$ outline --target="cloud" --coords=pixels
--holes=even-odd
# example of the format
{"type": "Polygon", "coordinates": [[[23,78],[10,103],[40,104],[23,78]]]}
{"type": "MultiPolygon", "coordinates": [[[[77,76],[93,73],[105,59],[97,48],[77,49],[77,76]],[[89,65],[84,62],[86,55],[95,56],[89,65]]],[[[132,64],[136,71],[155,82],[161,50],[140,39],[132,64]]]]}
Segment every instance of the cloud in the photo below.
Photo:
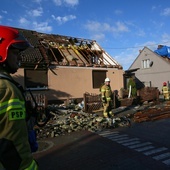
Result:
{"type": "Polygon", "coordinates": [[[141,37],[144,37],[146,34],[144,30],[140,29],[136,32],[136,36],[137,35],[141,37]]]}
{"type": "Polygon", "coordinates": [[[131,65],[137,57],[139,54],[139,50],[144,48],[142,47],[143,48],[138,47],[134,48],[127,48],[127,49],[122,51],[122,50],[118,52],[118,54],[112,57],[121,65],[122,65],[124,70],[128,70],[131,65]]]}
{"type": "Polygon", "coordinates": [[[121,53],[118,55],[112,57],[122,66],[124,70],[128,70],[130,66],[137,56],[137,53],[136,52],[134,53],[129,54],[125,53],[121,53]]]}
{"type": "Polygon", "coordinates": [[[41,32],[51,32],[52,31],[52,27],[48,25],[48,22],[40,22],[38,23],[37,21],[31,22],[31,23],[30,25],[30,21],[23,17],[19,19],[19,23],[20,27],[25,28],[32,30],[34,30],[38,32],[38,31],[41,32]]]}
{"type": "Polygon", "coordinates": [[[61,6],[62,4],[62,0],[53,0],[53,2],[54,2],[56,6],[61,6]]]}
{"type": "Polygon", "coordinates": [[[161,37],[161,42],[160,43],[164,45],[170,46],[170,35],[167,33],[163,33],[161,37]]]}
{"type": "Polygon", "coordinates": [[[129,30],[127,26],[122,22],[116,22],[116,31],[121,32],[128,32],[129,30]]]}
{"type": "Polygon", "coordinates": [[[106,41],[108,37],[106,36],[113,36],[115,37],[121,35],[121,33],[128,32],[129,30],[125,23],[121,22],[117,22],[112,25],[108,23],[102,23],[95,21],[88,21],[84,26],[85,29],[88,30],[88,31],[91,35],[92,39],[95,39],[97,41],[106,41]]]}
{"type": "Polygon", "coordinates": [[[123,12],[120,10],[116,10],[113,12],[117,15],[121,15],[123,12]]]}
{"type": "Polygon", "coordinates": [[[37,23],[35,20],[35,23],[34,21],[32,25],[34,30],[41,32],[51,32],[52,31],[52,27],[48,25],[48,22],[43,22],[37,23]]]}
{"type": "Polygon", "coordinates": [[[8,12],[4,10],[2,10],[2,13],[7,14],[8,12]]]}
{"type": "Polygon", "coordinates": [[[170,16],[170,8],[165,8],[161,14],[161,15],[166,16],[170,16]]]}
{"type": "Polygon", "coordinates": [[[79,1],[80,0],[65,0],[63,1],[69,5],[73,6],[78,5],[79,1]]]}
{"type": "Polygon", "coordinates": [[[107,23],[102,23],[94,21],[88,21],[85,26],[86,29],[93,32],[113,32],[117,33],[122,32],[128,32],[129,30],[127,26],[122,22],[117,21],[119,22],[117,22],[113,25],[111,25],[107,23]]]}
{"type": "Polygon", "coordinates": [[[33,2],[40,3],[43,1],[41,0],[33,0],[33,2]]]}
{"type": "Polygon", "coordinates": [[[37,17],[42,16],[43,12],[43,10],[40,6],[39,8],[28,11],[27,12],[30,16],[37,17]]]}
{"type": "Polygon", "coordinates": [[[94,31],[99,32],[101,29],[102,31],[101,27],[101,23],[94,21],[88,21],[85,26],[86,29],[90,31],[94,31]]]}
{"type": "Polygon", "coordinates": [[[79,0],[53,0],[53,2],[54,2],[56,6],[67,5],[74,7],[75,6],[79,4],[79,0]]]}
{"type": "Polygon", "coordinates": [[[23,17],[22,16],[19,20],[19,24],[22,25],[26,25],[24,26],[29,25],[30,22],[25,18],[23,17]]]}
{"type": "Polygon", "coordinates": [[[92,39],[97,40],[95,41],[99,41],[105,39],[105,34],[101,33],[99,34],[94,34],[92,37],[92,39]]]}
{"type": "Polygon", "coordinates": [[[52,15],[52,18],[58,22],[60,24],[62,24],[68,22],[68,21],[76,19],[76,16],[74,15],[68,15],[63,17],[59,16],[55,17],[56,16],[52,15]]]}

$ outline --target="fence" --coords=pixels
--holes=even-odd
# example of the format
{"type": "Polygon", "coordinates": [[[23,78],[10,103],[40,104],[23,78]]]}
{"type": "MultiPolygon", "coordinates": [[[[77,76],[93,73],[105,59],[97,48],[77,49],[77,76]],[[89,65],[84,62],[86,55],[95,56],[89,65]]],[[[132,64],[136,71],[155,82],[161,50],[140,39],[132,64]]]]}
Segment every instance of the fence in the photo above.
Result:
{"type": "MultiPolygon", "coordinates": [[[[138,91],[138,94],[136,98],[126,98],[128,97],[118,100],[117,95],[114,91],[113,96],[113,107],[115,108],[121,106],[126,106],[135,105],[141,102],[148,101],[155,101],[159,99],[159,90],[157,88],[153,87],[144,87],[138,91]]],[[[93,111],[101,109],[102,107],[101,95],[100,94],[96,94],[84,93],[84,111],[88,113],[92,113],[93,111]]]]}
{"type": "MultiPolygon", "coordinates": [[[[84,93],[84,111],[88,113],[92,113],[93,111],[98,110],[103,108],[103,104],[101,100],[101,94],[84,93]]],[[[119,105],[117,101],[116,94],[117,96],[117,92],[114,92],[113,95],[113,102],[112,104],[114,108],[118,106],[119,105]]]]}
{"type": "Polygon", "coordinates": [[[141,102],[148,101],[152,101],[160,99],[159,98],[159,90],[155,87],[145,87],[141,89],[140,89],[138,93],[140,93],[138,95],[140,96],[140,100],[141,102]]]}
{"type": "Polygon", "coordinates": [[[95,110],[99,110],[102,106],[102,103],[100,94],[96,94],[84,93],[84,111],[90,113],[91,113],[95,110]]]}
{"type": "MultiPolygon", "coordinates": [[[[44,110],[47,106],[47,100],[46,95],[42,94],[33,94],[33,96],[36,102],[38,107],[40,108],[44,108],[44,110]]],[[[34,108],[35,106],[35,104],[30,94],[28,92],[26,95],[26,99],[27,101],[31,101],[31,102],[34,108]]]]}

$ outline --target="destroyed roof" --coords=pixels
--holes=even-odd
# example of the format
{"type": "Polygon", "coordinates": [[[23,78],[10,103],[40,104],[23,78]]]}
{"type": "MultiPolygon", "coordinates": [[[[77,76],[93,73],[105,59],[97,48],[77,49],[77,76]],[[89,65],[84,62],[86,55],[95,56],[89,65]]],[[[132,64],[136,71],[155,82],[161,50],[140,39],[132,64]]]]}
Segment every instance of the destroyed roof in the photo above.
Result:
{"type": "Polygon", "coordinates": [[[60,66],[66,66],[89,67],[95,67],[110,68],[114,68],[123,69],[121,65],[116,61],[105,51],[99,46],[95,40],[92,40],[66,36],[50,34],[40,33],[35,31],[17,28],[21,34],[22,33],[25,36],[34,48],[29,48],[21,53],[22,57],[21,66],[23,68],[47,68],[47,67],[55,65],[60,66]]]}

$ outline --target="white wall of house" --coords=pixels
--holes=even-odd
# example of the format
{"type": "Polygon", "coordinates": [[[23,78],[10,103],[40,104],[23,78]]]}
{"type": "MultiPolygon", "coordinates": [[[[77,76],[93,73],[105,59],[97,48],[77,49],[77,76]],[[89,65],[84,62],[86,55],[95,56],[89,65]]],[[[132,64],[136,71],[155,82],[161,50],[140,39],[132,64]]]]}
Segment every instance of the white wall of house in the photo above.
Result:
{"type": "Polygon", "coordinates": [[[158,88],[161,92],[163,82],[170,82],[170,61],[158,55],[146,47],[140,52],[140,53],[138,56],[132,64],[129,69],[141,68],[135,72],[135,75],[140,81],[145,82],[151,82],[151,86],[154,87],[158,87],[158,88]],[[147,61],[149,61],[148,64],[149,63],[153,62],[153,65],[151,66],[150,67],[149,64],[147,69],[147,61]],[[146,66],[144,63],[146,60],[146,66]]]}

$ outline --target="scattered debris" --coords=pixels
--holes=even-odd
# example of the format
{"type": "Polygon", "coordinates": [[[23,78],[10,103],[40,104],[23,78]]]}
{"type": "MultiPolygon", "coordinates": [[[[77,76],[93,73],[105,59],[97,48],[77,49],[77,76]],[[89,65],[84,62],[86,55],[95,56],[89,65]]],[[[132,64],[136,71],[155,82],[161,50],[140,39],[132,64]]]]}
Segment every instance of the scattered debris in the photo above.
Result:
{"type": "Polygon", "coordinates": [[[35,128],[37,133],[37,137],[38,139],[51,138],[67,134],[76,131],[86,130],[94,132],[100,131],[104,129],[115,128],[121,126],[126,126],[130,127],[131,123],[130,120],[129,115],[125,116],[125,115],[120,117],[116,116],[112,118],[104,118],[102,114],[100,113],[85,113],[82,109],[82,104],[81,107],[77,108],[77,105],[74,105],[74,108],[72,104],[71,103],[72,109],[70,106],[66,107],[63,105],[58,106],[56,105],[49,105],[48,107],[50,111],[51,117],[49,121],[44,127],[40,127],[36,126],[35,128]]]}
{"type": "Polygon", "coordinates": [[[67,106],[63,105],[49,105],[48,108],[50,110],[51,118],[45,126],[41,127],[35,127],[37,133],[37,137],[40,141],[40,139],[48,138],[52,138],[70,133],[72,132],[86,130],[93,132],[102,131],[100,130],[107,129],[111,129],[119,127],[131,127],[132,123],[135,122],[139,122],[150,121],[165,118],[170,117],[170,102],[165,102],[158,104],[155,105],[154,102],[146,102],[142,105],[135,106],[125,107],[127,106],[116,108],[118,109],[113,109],[113,111],[115,116],[112,118],[104,118],[102,113],[102,109],[99,109],[99,112],[87,113],[83,111],[83,103],[75,105],[76,104],[71,103],[67,106]]]}
{"type": "Polygon", "coordinates": [[[134,119],[132,119],[136,122],[138,122],[151,121],[165,118],[169,118],[170,116],[170,107],[169,102],[165,102],[164,104],[151,107],[138,112],[134,114],[134,119]]]}

